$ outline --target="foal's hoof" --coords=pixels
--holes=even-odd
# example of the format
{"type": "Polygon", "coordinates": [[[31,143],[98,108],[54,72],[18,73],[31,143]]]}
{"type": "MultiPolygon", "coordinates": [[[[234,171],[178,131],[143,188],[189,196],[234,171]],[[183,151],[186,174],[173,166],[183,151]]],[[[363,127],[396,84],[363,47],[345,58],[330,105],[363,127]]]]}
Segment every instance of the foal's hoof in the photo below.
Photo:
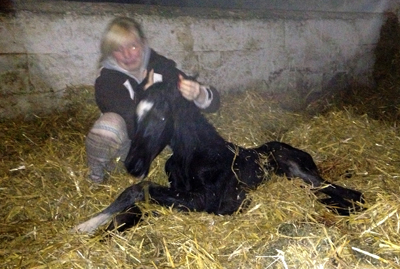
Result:
{"type": "Polygon", "coordinates": [[[359,203],[348,201],[343,199],[337,200],[339,199],[329,198],[319,199],[320,202],[326,206],[326,207],[340,215],[347,216],[348,216],[353,213],[359,212],[365,210],[365,208],[358,203],[364,204],[365,202],[364,198],[361,195],[359,202],[359,203]]]}

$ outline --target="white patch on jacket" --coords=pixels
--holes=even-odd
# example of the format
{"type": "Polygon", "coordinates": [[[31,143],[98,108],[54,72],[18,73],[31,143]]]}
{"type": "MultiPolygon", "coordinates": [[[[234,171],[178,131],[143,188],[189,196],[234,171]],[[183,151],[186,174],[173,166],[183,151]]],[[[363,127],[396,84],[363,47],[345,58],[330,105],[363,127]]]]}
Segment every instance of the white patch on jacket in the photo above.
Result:
{"type": "Polygon", "coordinates": [[[129,81],[130,80],[126,80],[123,84],[127,89],[130,95],[130,97],[133,101],[134,100],[134,96],[135,94],[133,89],[129,81]]]}

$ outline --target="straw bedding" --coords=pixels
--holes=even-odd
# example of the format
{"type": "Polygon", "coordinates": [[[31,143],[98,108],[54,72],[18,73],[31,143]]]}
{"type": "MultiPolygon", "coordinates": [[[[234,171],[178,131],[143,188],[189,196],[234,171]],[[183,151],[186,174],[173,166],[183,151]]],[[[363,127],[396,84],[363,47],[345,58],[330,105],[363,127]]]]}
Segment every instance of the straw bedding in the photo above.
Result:
{"type": "MultiPolygon", "coordinates": [[[[347,217],[336,216],[324,208],[300,180],[288,180],[277,177],[250,193],[251,205],[245,212],[231,216],[217,216],[204,213],[182,213],[153,205],[141,204],[144,210],[157,212],[146,217],[142,224],[125,233],[112,236],[99,232],[92,236],[71,234],[68,229],[106,207],[125,187],[136,181],[121,169],[111,174],[104,185],[96,185],[87,180],[87,168],[85,164],[84,136],[99,113],[89,97],[84,102],[75,104],[75,109],[29,120],[2,121],[0,174],[1,188],[0,258],[5,267],[40,268],[265,268],[367,268],[393,268],[399,265],[400,242],[399,237],[399,151],[400,141],[397,123],[372,119],[367,115],[359,115],[348,109],[335,109],[315,116],[283,111],[274,99],[252,89],[243,93],[224,95],[220,112],[208,117],[225,138],[248,147],[273,139],[282,140],[309,152],[314,158],[322,173],[328,180],[364,192],[369,207],[366,211],[347,217]]],[[[170,152],[166,150],[153,164],[150,179],[166,185],[163,165],[170,152]]],[[[89,87],[78,90],[90,93],[89,87]]]]}
{"type": "MultiPolygon", "coordinates": [[[[106,182],[100,185],[93,184],[87,178],[87,167],[85,163],[84,141],[85,135],[99,113],[93,101],[92,87],[71,88],[71,96],[77,96],[66,111],[24,119],[5,120],[1,121],[0,146],[0,262],[3,268],[400,268],[400,221],[399,217],[400,205],[400,139],[398,123],[398,107],[389,96],[384,103],[381,97],[400,90],[398,76],[392,76],[379,82],[377,88],[369,90],[368,103],[361,94],[358,101],[350,104],[348,98],[330,98],[306,105],[297,111],[284,111],[279,104],[290,99],[290,95],[277,97],[249,89],[245,92],[222,95],[222,108],[218,113],[207,116],[225,138],[242,146],[251,147],[270,140],[281,140],[310,153],[326,179],[341,185],[363,191],[368,207],[365,211],[346,217],[335,215],[319,204],[309,188],[299,180],[289,180],[275,176],[268,182],[249,194],[250,206],[244,212],[228,216],[218,216],[199,212],[184,213],[154,205],[141,204],[142,209],[149,213],[140,225],[122,234],[98,232],[90,236],[71,233],[70,228],[107,206],[125,187],[137,181],[125,173],[122,167],[110,174],[106,182]],[[321,109],[309,113],[309,108],[317,104],[321,109]],[[376,113],[385,109],[386,105],[391,107],[390,113],[376,113]],[[374,106],[374,100],[379,100],[379,106],[374,106]]],[[[162,166],[170,153],[166,149],[153,164],[149,179],[162,184],[167,184],[162,166]]],[[[352,84],[353,97],[366,89],[352,84]]]]}

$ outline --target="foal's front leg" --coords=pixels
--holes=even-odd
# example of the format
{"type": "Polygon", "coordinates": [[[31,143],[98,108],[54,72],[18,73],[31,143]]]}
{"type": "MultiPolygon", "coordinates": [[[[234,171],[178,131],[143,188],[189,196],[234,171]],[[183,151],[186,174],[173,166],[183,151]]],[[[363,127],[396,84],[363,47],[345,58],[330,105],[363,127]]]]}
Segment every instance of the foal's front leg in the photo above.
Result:
{"type": "Polygon", "coordinates": [[[131,186],[124,190],[111,205],[90,219],[74,227],[73,231],[85,233],[91,233],[100,226],[106,223],[117,213],[123,213],[116,217],[114,222],[106,230],[111,230],[115,227],[122,226],[117,230],[122,231],[130,227],[134,224],[138,222],[139,214],[138,209],[135,203],[140,201],[144,201],[146,192],[148,192],[152,202],[155,202],[163,206],[173,206],[181,210],[190,210],[205,211],[205,195],[200,193],[180,192],[176,190],[150,182],[144,181],[142,182],[131,186]],[[133,207],[133,211],[129,209],[133,207]]]}
{"type": "Polygon", "coordinates": [[[123,211],[128,209],[129,207],[134,206],[135,203],[144,199],[143,187],[143,183],[138,183],[140,184],[133,185],[127,188],[118,196],[116,200],[112,203],[105,209],[90,219],[74,227],[73,230],[77,232],[87,233],[91,233],[95,230],[100,226],[108,222],[114,214],[119,213],[123,211]]]}

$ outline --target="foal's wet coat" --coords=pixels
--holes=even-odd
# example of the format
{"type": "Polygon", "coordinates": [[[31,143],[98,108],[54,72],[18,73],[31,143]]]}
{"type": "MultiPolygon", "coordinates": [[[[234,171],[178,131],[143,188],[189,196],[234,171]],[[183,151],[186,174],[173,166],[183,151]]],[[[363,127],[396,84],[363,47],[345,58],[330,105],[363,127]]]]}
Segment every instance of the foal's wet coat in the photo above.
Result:
{"type": "Polygon", "coordinates": [[[150,201],[165,206],[172,206],[180,210],[201,211],[217,214],[232,214],[245,205],[246,193],[268,179],[271,172],[290,178],[298,177],[313,186],[315,192],[325,193],[326,198],[319,201],[340,214],[347,215],[362,208],[363,198],[360,192],[342,187],[328,182],[321,177],[311,155],[282,142],[268,142],[256,148],[246,149],[224,140],[193,103],[184,99],[173,84],[157,83],[145,91],[145,96],[136,108],[136,132],[125,164],[129,173],[136,177],[143,178],[147,176],[152,160],[167,146],[171,147],[173,154],[168,160],[165,167],[170,182],[170,186],[161,186],[146,180],[125,189],[112,204],[97,215],[74,228],[81,232],[91,232],[107,222],[114,214],[119,213],[107,229],[117,228],[121,231],[133,226],[141,219],[141,213],[136,203],[144,200],[145,193],[149,195],[150,201]]]}

